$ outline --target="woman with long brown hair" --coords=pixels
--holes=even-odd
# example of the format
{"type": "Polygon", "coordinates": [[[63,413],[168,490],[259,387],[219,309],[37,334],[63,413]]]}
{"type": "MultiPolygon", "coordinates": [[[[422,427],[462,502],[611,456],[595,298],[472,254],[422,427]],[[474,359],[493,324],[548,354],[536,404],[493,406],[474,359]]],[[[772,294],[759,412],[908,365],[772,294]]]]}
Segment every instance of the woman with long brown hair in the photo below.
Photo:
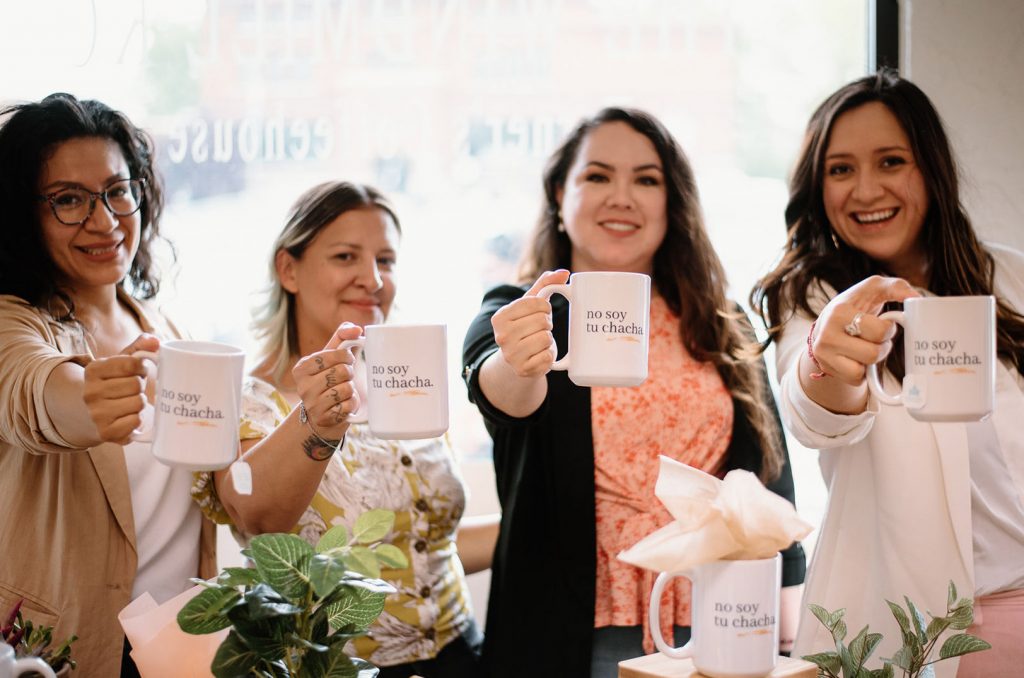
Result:
{"type": "MultiPolygon", "coordinates": [[[[494,461],[503,517],[493,568],[484,659],[491,676],[527,676],[541,668],[549,675],[616,675],[618,661],[650,651],[652,644],[645,619],[653,579],[650,574],[616,560],[618,553],[671,520],[653,493],[661,453],[717,475],[738,467],[757,472],[778,493],[793,501],[792,479],[776,413],[748,323],[739,308],[725,297],[725,274],[705,231],[691,166],[670,133],[653,116],[637,110],[608,108],[581,122],[550,159],[544,176],[545,204],[521,269],[520,286],[502,285],[488,292],[464,342],[465,381],[494,441],[494,461]],[[652,276],[649,375],[645,383],[635,388],[579,388],[550,366],[567,345],[567,303],[536,296],[541,287],[566,281],[570,271],[632,271],[652,276]],[[532,639],[529,652],[522,652],[526,632],[532,639]]],[[[676,643],[689,635],[689,585],[681,579],[661,607],[662,628],[676,630],[676,643]]],[[[799,544],[785,552],[784,586],[802,583],[804,562],[799,544]]]]}
{"type": "MultiPolygon", "coordinates": [[[[878,656],[893,656],[901,634],[885,602],[907,596],[935,614],[945,609],[948,581],[953,580],[961,592],[978,596],[976,625],[970,631],[990,641],[994,649],[960,659],[960,675],[1012,675],[1024,661],[1018,637],[1024,611],[1024,509],[1021,502],[1024,462],[1019,426],[1024,410],[1021,392],[1024,363],[1024,320],[1018,312],[1024,302],[1024,259],[1019,252],[980,243],[960,202],[956,164],[938,113],[921,89],[892,72],[886,71],[850,83],[831,95],[813,114],[791,184],[786,216],[788,236],[781,261],[752,291],[753,305],[761,311],[777,349],[783,419],[799,441],[818,450],[830,496],[804,598],[829,609],[846,608],[849,622],[885,634],[878,656]],[[894,344],[895,324],[875,317],[884,307],[918,295],[995,295],[997,299],[997,391],[995,413],[986,421],[968,424],[919,422],[897,407],[880,407],[865,385],[865,366],[880,361],[894,344]]],[[[826,631],[811,617],[802,619],[795,650],[801,654],[834,647],[826,631]]],[[[903,378],[903,356],[897,345],[885,362],[887,378],[903,378]]],[[[935,666],[938,675],[954,675],[955,661],[935,666]]]]}

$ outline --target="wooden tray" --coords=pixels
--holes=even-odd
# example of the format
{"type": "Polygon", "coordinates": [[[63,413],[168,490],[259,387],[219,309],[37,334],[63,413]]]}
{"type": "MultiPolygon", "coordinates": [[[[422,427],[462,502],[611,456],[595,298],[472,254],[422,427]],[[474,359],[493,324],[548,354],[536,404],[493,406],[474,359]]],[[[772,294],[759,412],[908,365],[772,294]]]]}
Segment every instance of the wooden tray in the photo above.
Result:
{"type": "MultiPolygon", "coordinates": [[[[703,678],[689,659],[673,659],[659,653],[619,662],[619,678],[703,678]]],[[[775,670],[770,674],[770,678],[817,678],[817,667],[813,664],[802,660],[780,656],[775,670]]]]}

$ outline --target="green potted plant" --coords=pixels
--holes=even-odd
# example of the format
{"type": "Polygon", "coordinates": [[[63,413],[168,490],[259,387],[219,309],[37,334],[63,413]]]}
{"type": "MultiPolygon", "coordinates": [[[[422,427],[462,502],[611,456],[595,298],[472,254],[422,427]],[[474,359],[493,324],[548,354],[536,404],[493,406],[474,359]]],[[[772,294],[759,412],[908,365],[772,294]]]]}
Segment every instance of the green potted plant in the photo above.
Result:
{"type": "Polygon", "coordinates": [[[4,642],[13,647],[17,658],[26,657],[38,657],[45,661],[58,676],[68,676],[76,667],[76,663],[71,657],[71,645],[77,638],[76,634],[71,636],[55,647],[50,647],[53,640],[53,626],[37,626],[30,620],[24,619],[21,610],[23,600],[19,600],[4,618],[5,622],[0,628],[0,642],[4,642]]]}
{"type": "Polygon", "coordinates": [[[886,601],[900,627],[903,644],[890,658],[882,658],[883,666],[877,670],[863,667],[882,639],[882,634],[869,632],[867,625],[846,645],[847,626],[844,620],[845,609],[829,612],[824,608],[814,604],[807,606],[817,619],[831,632],[837,650],[803,656],[802,658],[817,665],[819,678],[894,678],[896,668],[901,670],[904,677],[915,678],[931,674],[930,665],[943,660],[991,648],[990,644],[975,636],[965,633],[958,633],[948,636],[940,646],[938,658],[930,658],[941,636],[948,630],[964,631],[973,623],[973,601],[967,597],[958,599],[955,585],[951,580],[948,591],[946,616],[939,617],[929,614],[931,621],[926,624],[924,617],[910,599],[905,597],[907,609],[891,601],[886,601]]]}
{"type": "Polygon", "coordinates": [[[226,568],[214,582],[194,580],[206,588],[181,609],[176,620],[183,631],[193,634],[208,634],[230,627],[230,632],[217,650],[210,668],[215,677],[248,675],[301,678],[371,678],[379,672],[369,662],[348,656],[343,649],[348,641],[363,634],[382,612],[386,596],[396,590],[380,578],[380,567],[407,568],[408,560],[399,548],[380,541],[393,529],[394,513],[375,509],[357,518],[351,536],[345,526],[335,526],[325,533],[315,547],[293,534],[268,534],[255,537],[243,554],[253,562],[254,568],[226,568]]]}

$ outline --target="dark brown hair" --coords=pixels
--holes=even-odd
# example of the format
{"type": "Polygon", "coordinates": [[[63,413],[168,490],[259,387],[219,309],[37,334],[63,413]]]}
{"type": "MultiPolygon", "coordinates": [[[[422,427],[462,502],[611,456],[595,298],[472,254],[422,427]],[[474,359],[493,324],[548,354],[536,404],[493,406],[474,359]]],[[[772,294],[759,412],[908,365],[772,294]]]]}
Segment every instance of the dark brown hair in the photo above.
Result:
{"type": "MultiPolygon", "coordinates": [[[[799,310],[813,318],[820,311],[809,307],[810,287],[826,284],[838,293],[874,274],[890,275],[883,265],[834,236],[823,202],[825,158],[835,121],[846,112],[872,102],[883,103],[897,119],[908,138],[917,165],[922,173],[928,196],[928,208],[921,233],[925,251],[929,259],[927,288],[935,295],[993,295],[994,262],[981,244],[960,201],[957,165],[939,113],[922,90],[890,69],[886,69],[849,83],[827,98],[811,116],[804,143],[790,182],[790,197],[784,214],[788,233],[782,256],[776,267],[759,281],[751,293],[751,304],[768,324],[769,341],[779,335],[785,322],[799,310]]],[[[997,309],[997,346],[1000,357],[1010,360],[1018,371],[1024,371],[1024,318],[999,299],[997,309]]],[[[885,365],[897,378],[903,375],[902,350],[898,342],[885,365]]]]}
{"type": "Polygon", "coordinates": [[[154,146],[148,134],[136,126],[122,113],[94,100],[79,100],[70,94],[56,93],[38,102],[12,106],[0,112],[6,120],[0,128],[0,202],[4,207],[3,226],[0,230],[0,293],[15,295],[38,307],[52,311],[55,302],[62,307],[55,315],[64,320],[74,318],[74,308],[64,276],[50,255],[44,240],[39,216],[38,183],[45,164],[60,144],[75,138],[94,137],[112,140],[117,144],[128,166],[131,178],[145,179],[140,214],[140,243],[126,279],[120,283],[134,296],[145,299],[153,297],[159,289],[159,279],[153,268],[152,244],[159,238],[159,221],[163,206],[162,182],[156,172],[154,146]]]}
{"type": "Polygon", "coordinates": [[[668,306],[680,319],[679,330],[684,346],[696,360],[713,363],[734,399],[744,411],[756,435],[762,454],[761,477],[767,481],[778,476],[783,460],[775,414],[767,402],[766,387],[756,355],[758,347],[743,313],[726,296],[726,279],[724,270],[705,229],[695,178],[687,157],[667,129],[654,116],[635,109],[607,108],[581,122],[549,159],[543,178],[545,203],[520,264],[520,283],[531,283],[544,271],[570,267],[572,246],[568,234],[559,230],[559,206],[557,198],[582,143],[590,131],[606,123],[623,122],[652,141],[662,163],[667,195],[667,233],[654,255],[653,284],[668,306]]]}

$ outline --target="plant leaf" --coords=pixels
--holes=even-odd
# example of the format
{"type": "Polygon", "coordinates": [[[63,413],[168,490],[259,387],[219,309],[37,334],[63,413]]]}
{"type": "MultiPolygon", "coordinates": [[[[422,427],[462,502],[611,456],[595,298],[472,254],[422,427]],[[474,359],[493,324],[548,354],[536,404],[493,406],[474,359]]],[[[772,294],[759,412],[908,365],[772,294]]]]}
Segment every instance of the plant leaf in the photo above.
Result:
{"type": "Polygon", "coordinates": [[[381,539],[391,531],[393,526],[395,517],[393,512],[381,509],[376,509],[365,512],[357,519],[353,529],[353,535],[358,543],[365,545],[381,539]]]}
{"type": "Polygon", "coordinates": [[[237,567],[226,567],[217,578],[217,583],[222,586],[234,587],[248,585],[253,585],[259,581],[259,576],[257,571],[253,568],[237,567]]]}
{"type": "Polygon", "coordinates": [[[824,607],[812,603],[807,605],[808,610],[827,628],[831,630],[832,623],[830,618],[830,614],[824,607]]]}
{"type": "Polygon", "coordinates": [[[354,546],[349,553],[343,555],[343,560],[347,568],[371,578],[379,578],[380,574],[380,568],[376,557],[370,549],[364,546],[354,546]]]}
{"type": "Polygon", "coordinates": [[[259,660],[258,656],[245,643],[233,629],[218,648],[211,664],[211,672],[218,678],[232,678],[247,674],[255,667],[259,660]]]}
{"type": "Polygon", "coordinates": [[[345,584],[342,588],[347,594],[340,600],[330,605],[327,609],[327,617],[332,628],[339,630],[347,625],[351,625],[360,630],[365,629],[377,619],[384,607],[386,594],[345,584]]]}
{"type": "Polygon", "coordinates": [[[346,567],[342,557],[335,555],[317,554],[310,559],[309,570],[310,581],[317,596],[322,599],[330,595],[345,579],[346,567]]]}
{"type": "Polygon", "coordinates": [[[950,627],[956,630],[966,630],[973,622],[973,604],[969,603],[965,605],[955,607],[952,611],[946,618],[950,627]]]}
{"type": "Polygon", "coordinates": [[[299,602],[305,600],[310,584],[308,574],[309,560],[313,553],[313,547],[299,536],[288,534],[265,534],[253,538],[250,546],[258,573],[260,578],[282,595],[294,602],[299,602]]]}
{"type": "Polygon", "coordinates": [[[317,544],[316,549],[316,553],[323,553],[333,548],[340,548],[348,545],[350,538],[348,530],[345,525],[339,524],[333,526],[322,535],[317,544]]]}
{"type": "Polygon", "coordinates": [[[317,653],[308,653],[304,656],[301,667],[301,676],[312,676],[316,678],[357,678],[359,672],[352,659],[347,656],[344,651],[344,644],[333,644],[327,652],[317,653]]]}
{"type": "Polygon", "coordinates": [[[868,644],[868,626],[864,626],[856,635],[849,645],[849,650],[854,667],[858,668],[862,667],[869,653],[868,644]]]}
{"type": "Polygon", "coordinates": [[[926,627],[924,617],[917,609],[913,602],[907,596],[903,596],[907,605],[911,620],[913,621],[917,636],[921,645],[925,645],[927,642],[926,627]]]}
{"type": "Polygon", "coordinates": [[[909,618],[903,608],[892,601],[886,600],[887,603],[900,628],[904,647],[921,649],[920,643],[916,635],[912,630],[909,618]]]}
{"type": "Polygon", "coordinates": [[[202,635],[215,632],[230,626],[231,622],[225,611],[236,603],[242,595],[233,588],[218,587],[205,589],[195,596],[182,607],[177,616],[178,625],[184,632],[195,635],[202,635]]]}
{"type": "Polygon", "coordinates": [[[872,678],[894,678],[894,672],[891,663],[884,663],[882,668],[874,670],[871,673],[872,678]]]}
{"type": "Polygon", "coordinates": [[[931,641],[937,637],[949,627],[951,621],[946,617],[935,617],[929,624],[926,630],[927,641],[931,641]]]}
{"type": "Polygon", "coordinates": [[[839,674],[841,666],[840,659],[838,653],[829,651],[800,657],[804,660],[813,663],[823,670],[834,676],[839,674]]]}
{"type": "Polygon", "coordinates": [[[847,632],[847,626],[845,620],[840,619],[836,622],[832,632],[832,634],[837,643],[845,639],[847,632]]]}
{"type": "Polygon", "coordinates": [[[404,569],[410,565],[407,556],[397,547],[391,544],[384,543],[378,545],[372,549],[380,564],[392,568],[404,569]]]}
{"type": "Polygon", "coordinates": [[[945,640],[940,650],[940,659],[944,659],[961,656],[965,654],[986,650],[992,648],[989,643],[973,635],[963,633],[953,635],[945,640]]]}
{"type": "Polygon", "coordinates": [[[243,597],[248,607],[247,614],[247,619],[253,621],[300,614],[304,608],[294,605],[267,584],[261,583],[246,591],[243,597]]]}
{"type": "Polygon", "coordinates": [[[947,605],[947,610],[951,610],[954,606],[954,604],[957,599],[957,590],[954,581],[950,580],[948,588],[947,605]]]}
{"type": "Polygon", "coordinates": [[[905,645],[904,645],[895,652],[889,662],[901,669],[905,671],[910,671],[913,661],[913,649],[905,645]]]}

